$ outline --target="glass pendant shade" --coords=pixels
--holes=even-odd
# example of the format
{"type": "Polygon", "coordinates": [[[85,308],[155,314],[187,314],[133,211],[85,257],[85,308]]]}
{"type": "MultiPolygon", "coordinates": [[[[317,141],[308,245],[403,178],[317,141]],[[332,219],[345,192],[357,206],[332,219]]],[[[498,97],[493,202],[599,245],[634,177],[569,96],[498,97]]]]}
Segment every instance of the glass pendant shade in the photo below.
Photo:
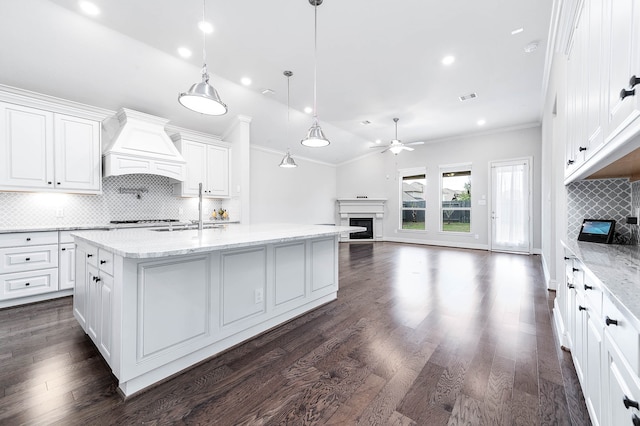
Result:
{"type": "Polygon", "coordinates": [[[301,141],[302,145],[309,147],[322,147],[326,146],[330,144],[329,140],[327,139],[318,123],[317,119],[315,119],[312,125],[307,133],[306,137],[301,141]]]}
{"type": "Polygon", "coordinates": [[[286,168],[293,168],[297,167],[297,165],[294,160],[291,156],[289,151],[288,150],[286,154],[280,163],[279,167],[286,168]]]}
{"type": "Polygon", "coordinates": [[[227,107],[221,100],[217,90],[208,83],[209,77],[205,70],[201,82],[193,84],[188,91],[180,94],[178,100],[184,106],[189,109],[202,114],[218,116],[216,115],[224,115],[227,111],[227,107]]]}

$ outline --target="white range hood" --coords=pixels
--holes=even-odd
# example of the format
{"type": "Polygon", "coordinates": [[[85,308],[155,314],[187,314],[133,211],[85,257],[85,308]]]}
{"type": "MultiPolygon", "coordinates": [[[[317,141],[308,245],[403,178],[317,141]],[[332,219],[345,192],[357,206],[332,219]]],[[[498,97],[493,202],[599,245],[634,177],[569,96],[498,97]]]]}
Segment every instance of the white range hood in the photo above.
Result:
{"type": "Polygon", "coordinates": [[[165,127],[169,120],[123,108],[115,116],[103,123],[107,134],[116,134],[112,137],[105,137],[109,141],[103,148],[103,177],[130,174],[151,174],[164,176],[181,181],[185,181],[186,171],[186,162],[165,131],[165,127]],[[110,128],[116,128],[115,132],[109,132],[110,128]]]}

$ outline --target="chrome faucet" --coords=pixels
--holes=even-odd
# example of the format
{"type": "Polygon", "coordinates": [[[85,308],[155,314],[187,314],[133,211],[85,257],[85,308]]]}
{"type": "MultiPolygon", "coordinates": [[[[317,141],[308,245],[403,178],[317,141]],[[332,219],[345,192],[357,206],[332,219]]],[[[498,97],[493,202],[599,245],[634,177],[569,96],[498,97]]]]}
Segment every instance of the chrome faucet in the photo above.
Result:
{"type": "Polygon", "coordinates": [[[199,198],[198,208],[199,212],[198,225],[198,230],[203,230],[203,222],[202,203],[203,199],[202,192],[202,184],[200,181],[199,186],[199,190],[198,194],[199,198]]]}

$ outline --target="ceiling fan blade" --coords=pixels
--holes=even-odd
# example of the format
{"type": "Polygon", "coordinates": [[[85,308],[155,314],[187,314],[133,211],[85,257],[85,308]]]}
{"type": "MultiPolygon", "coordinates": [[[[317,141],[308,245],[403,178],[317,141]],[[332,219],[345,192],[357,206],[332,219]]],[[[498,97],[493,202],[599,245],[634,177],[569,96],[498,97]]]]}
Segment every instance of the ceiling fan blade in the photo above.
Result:
{"type": "Polygon", "coordinates": [[[389,147],[391,146],[387,147],[383,150],[379,152],[381,153],[384,153],[388,151],[391,147],[389,147]]]}
{"type": "Polygon", "coordinates": [[[370,146],[369,148],[372,149],[379,149],[384,148],[387,146],[385,145],[378,145],[374,146],[370,146]]]}
{"type": "Polygon", "coordinates": [[[408,147],[405,145],[406,146],[402,146],[402,149],[410,151],[414,151],[414,148],[408,147]]]}
{"type": "Polygon", "coordinates": [[[407,143],[403,144],[406,146],[413,145],[422,145],[426,142],[422,141],[417,141],[415,142],[407,143]]]}

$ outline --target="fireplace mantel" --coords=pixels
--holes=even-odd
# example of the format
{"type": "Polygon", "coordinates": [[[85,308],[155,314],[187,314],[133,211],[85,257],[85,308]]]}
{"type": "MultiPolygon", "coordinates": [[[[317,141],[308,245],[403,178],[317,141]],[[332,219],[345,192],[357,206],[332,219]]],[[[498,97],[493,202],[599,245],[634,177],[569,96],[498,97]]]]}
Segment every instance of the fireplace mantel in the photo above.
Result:
{"type": "MultiPolygon", "coordinates": [[[[374,241],[379,241],[383,239],[383,221],[385,209],[386,198],[338,198],[336,202],[341,225],[348,224],[350,218],[373,218],[373,225],[374,241]]],[[[340,241],[367,241],[365,240],[351,240],[348,233],[340,236],[340,241]]]]}

